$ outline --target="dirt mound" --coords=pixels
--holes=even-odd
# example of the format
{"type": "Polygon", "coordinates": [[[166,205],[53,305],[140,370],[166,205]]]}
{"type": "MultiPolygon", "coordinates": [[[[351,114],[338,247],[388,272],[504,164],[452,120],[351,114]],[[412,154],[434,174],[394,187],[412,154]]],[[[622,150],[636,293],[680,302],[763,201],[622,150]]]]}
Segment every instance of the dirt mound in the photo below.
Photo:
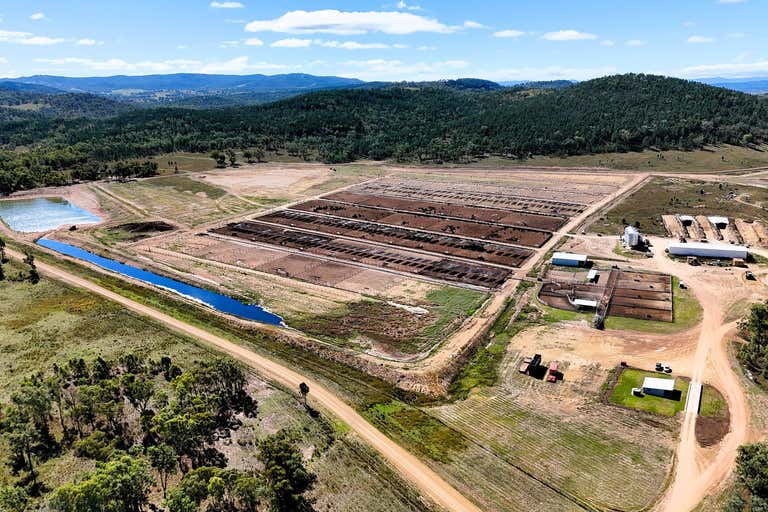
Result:
{"type": "Polygon", "coordinates": [[[166,232],[175,230],[175,227],[163,221],[150,221],[148,222],[142,222],[128,223],[117,226],[113,229],[118,229],[129,233],[144,234],[158,232],[166,232]]]}

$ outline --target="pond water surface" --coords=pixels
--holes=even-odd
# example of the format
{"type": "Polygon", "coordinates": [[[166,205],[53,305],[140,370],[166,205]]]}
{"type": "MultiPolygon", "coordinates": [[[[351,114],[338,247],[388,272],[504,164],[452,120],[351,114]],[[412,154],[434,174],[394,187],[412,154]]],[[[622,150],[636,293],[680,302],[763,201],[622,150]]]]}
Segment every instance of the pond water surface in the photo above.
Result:
{"type": "Polygon", "coordinates": [[[61,198],[36,198],[32,199],[4,200],[0,201],[0,218],[14,231],[25,233],[42,232],[65,226],[100,223],[102,219],[96,215],[61,198]]]}
{"type": "Polygon", "coordinates": [[[283,325],[282,318],[257,305],[243,303],[231,297],[155,274],[151,272],[88,252],[75,246],[49,239],[40,239],[37,243],[42,246],[57,252],[74,258],[92,263],[104,269],[154,285],[208,306],[216,310],[242,318],[272,325],[283,325]]]}

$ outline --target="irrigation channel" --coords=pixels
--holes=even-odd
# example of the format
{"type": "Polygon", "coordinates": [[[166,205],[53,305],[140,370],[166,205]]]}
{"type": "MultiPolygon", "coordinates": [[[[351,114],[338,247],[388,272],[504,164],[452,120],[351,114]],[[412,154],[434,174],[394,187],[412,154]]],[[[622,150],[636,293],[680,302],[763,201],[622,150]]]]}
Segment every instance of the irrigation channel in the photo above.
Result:
{"type": "Polygon", "coordinates": [[[203,304],[218,311],[236,316],[241,318],[271,325],[284,326],[282,318],[257,305],[243,303],[231,297],[208,290],[194,286],[100,256],[71,245],[53,240],[43,238],[37,241],[38,245],[73,258],[89,262],[109,271],[141,281],[173,292],[177,294],[203,304]]]}

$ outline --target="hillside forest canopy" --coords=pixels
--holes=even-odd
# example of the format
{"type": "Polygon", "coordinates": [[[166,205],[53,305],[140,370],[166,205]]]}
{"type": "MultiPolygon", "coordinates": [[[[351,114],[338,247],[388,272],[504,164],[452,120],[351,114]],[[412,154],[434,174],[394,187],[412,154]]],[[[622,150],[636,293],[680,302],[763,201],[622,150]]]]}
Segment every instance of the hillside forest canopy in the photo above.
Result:
{"type": "MultiPolygon", "coordinates": [[[[458,81],[429,84],[386,84],[381,86],[319,91],[263,105],[208,110],[177,108],[130,109],[112,116],[36,115],[28,118],[0,117],[0,194],[44,185],[57,185],[109,176],[114,163],[180,151],[206,153],[231,150],[276,153],[284,152],[329,163],[340,163],[363,159],[424,163],[466,162],[491,156],[525,159],[535,155],[566,155],[670,149],[692,150],[715,144],[754,146],[768,141],[768,102],[759,97],[684,80],[648,75],[630,74],[602,78],[567,86],[547,88],[494,88],[481,81],[458,81]]],[[[83,101],[93,102],[92,108],[79,107],[84,111],[108,108],[87,96],[83,101]]]]}

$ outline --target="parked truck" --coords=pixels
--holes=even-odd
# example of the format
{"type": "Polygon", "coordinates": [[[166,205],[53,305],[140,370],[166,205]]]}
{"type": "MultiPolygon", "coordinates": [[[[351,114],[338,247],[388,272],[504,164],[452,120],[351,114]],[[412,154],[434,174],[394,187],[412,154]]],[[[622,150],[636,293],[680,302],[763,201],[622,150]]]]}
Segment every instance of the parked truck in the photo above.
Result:
{"type": "Polygon", "coordinates": [[[558,372],[558,362],[556,361],[552,361],[549,367],[549,373],[547,377],[547,381],[553,383],[557,382],[559,373],[558,372]]]}

